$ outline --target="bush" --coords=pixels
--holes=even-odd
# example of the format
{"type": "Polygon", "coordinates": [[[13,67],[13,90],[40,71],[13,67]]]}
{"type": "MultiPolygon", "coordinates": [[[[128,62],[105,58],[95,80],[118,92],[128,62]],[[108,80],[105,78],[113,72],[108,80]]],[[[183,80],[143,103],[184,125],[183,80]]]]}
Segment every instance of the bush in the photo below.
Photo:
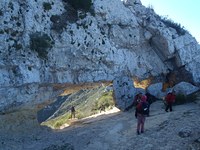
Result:
{"type": "Polygon", "coordinates": [[[52,15],[50,18],[50,20],[54,23],[56,23],[60,22],[61,17],[58,15],[52,15]]]}
{"type": "Polygon", "coordinates": [[[56,122],[54,126],[55,129],[57,129],[61,127],[64,123],[60,122],[56,122]]]}
{"type": "Polygon", "coordinates": [[[43,5],[44,10],[46,10],[47,11],[52,9],[51,4],[46,2],[44,2],[43,5]]]}
{"type": "Polygon", "coordinates": [[[112,91],[108,91],[110,92],[106,92],[98,99],[99,100],[95,102],[95,104],[92,109],[93,111],[100,110],[105,110],[107,108],[113,107],[115,105],[114,102],[112,94],[112,91]]]}
{"type": "Polygon", "coordinates": [[[186,103],[186,96],[182,94],[177,94],[176,97],[175,104],[178,105],[186,103]]]}
{"type": "Polygon", "coordinates": [[[76,115],[77,118],[80,119],[87,117],[87,116],[80,112],[79,111],[76,115]]]}
{"type": "Polygon", "coordinates": [[[177,94],[176,96],[175,105],[178,105],[187,103],[195,101],[197,97],[195,96],[197,95],[192,94],[187,96],[183,94],[177,94]]]}
{"type": "Polygon", "coordinates": [[[197,93],[192,93],[194,94],[187,95],[187,102],[193,102],[198,99],[198,97],[197,93]]]}
{"type": "Polygon", "coordinates": [[[183,27],[179,24],[174,22],[173,20],[169,19],[166,17],[161,17],[162,22],[167,26],[173,28],[177,31],[178,35],[185,35],[186,31],[187,32],[184,28],[185,27],[183,27]]]}
{"type": "Polygon", "coordinates": [[[89,11],[92,5],[92,1],[90,0],[63,0],[63,1],[68,3],[76,10],[80,10],[89,11]]]}
{"type": "Polygon", "coordinates": [[[70,120],[71,115],[69,114],[65,114],[63,115],[53,119],[51,119],[47,121],[41,123],[41,125],[44,125],[49,127],[53,129],[58,129],[59,128],[66,123],[70,123],[68,121],[69,118],[70,120]]]}
{"type": "Polygon", "coordinates": [[[50,18],[50,19],[53,23],[52,25],[52,29],[58,32],[62,31],[67,25],[67,22],[74,23],[78,20],[78,15],[76,11],[69,9],[67,10],[69,11],[62,13],[64,14],[58,15],[52,15],[50,18]]]}
{"type": "Polygon", "coordinates": [[[58,32],[62,31],[63,29],[66,25],[65,24],[66,22],[65,21],[63,22],[61,18],[61,16],[57,15],[52,15],[50,18],[50,20],[54,23],[52,25],[52,29],[58,32]]]}
{"type": "Polygon", "coordinates": [[[12,46],[14,46],[16,50],[22,49],[23,48],[22,44],[18,44],[16,43],[12,46]]]}
{"type": "Polygon", "coordinates": [[[50,48],[52,48],[53,43],[50,37],[46,34],[39,32],[37,32],[30,35],[30,49],[37,52],[39,57],[45,59],[47,59],[48,51],[46,51],[50,48]]]}

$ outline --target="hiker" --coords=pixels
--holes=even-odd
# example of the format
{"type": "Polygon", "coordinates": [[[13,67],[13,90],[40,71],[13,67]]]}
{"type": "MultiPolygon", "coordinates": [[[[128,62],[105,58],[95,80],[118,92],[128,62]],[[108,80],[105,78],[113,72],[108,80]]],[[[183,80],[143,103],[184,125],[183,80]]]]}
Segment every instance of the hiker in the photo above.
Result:
{"type": "Polygon", "coordinates": [[[165,110],[167,113],[169,108],[171,113],[172,109],[172,105],[175,101],[176,95],[175,96],[175,92],[173,89],[173,91],[168,93],[166,96],[165,101],[166,99],[166,106],[165,110]]]}
{"type": "Polygon", "coordinates": [[[74,119],[75,117],[75,107],[73,105],[71,108],[71,120],[73,116],[74,119]]]}
{"type": "Polygon", "coordinates": [[[102,105],[99,107],[100,113],[103,111],[105,112],[105,105],[102,105]]]}
{"type": "Polygon", "coordinates": [[[144,109],[147,110],[148,108],[147,109],[148,105],[147,107],[148,104],[146,100],[148,98],[144,95],[141,95],[140,93],[140,99],[138,99],[138,104],[136,106],[135,116],[137,119],[137,132],[138,136],[139,134],[144,132],[144,125],[147,113],[146,115],[146,112],[144,110],[144,109]]]}

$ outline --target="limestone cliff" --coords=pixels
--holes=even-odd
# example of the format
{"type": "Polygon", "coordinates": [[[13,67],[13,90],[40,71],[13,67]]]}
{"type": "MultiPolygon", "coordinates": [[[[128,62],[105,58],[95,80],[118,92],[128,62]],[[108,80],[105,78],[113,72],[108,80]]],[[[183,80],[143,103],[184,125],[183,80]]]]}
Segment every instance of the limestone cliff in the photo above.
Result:
{"type": "Polygon", "coordinates": [[[21,105],[25,103],[30,104],[36,104],[51,99],[60,93],[58,89],[64,85],[75,84],[79,84],[87,82],[112,81],[116,76],[122,72],[132,77],[136,77],[140,79],[151,77],[161,77],[170,70],[181,72],[180,80],[188,80],[197,85],[200,83],[200,72],[198,68],[200,62],[199,55],[200,47],[196,41],[187,31],[179,30],[170,25],[153,11],[153,9],[144,7],[139,0],[101,0],[87,1],[88,5],[84,7],[81,11],[68,0],[51,0],[14,0],[1,0],[0,7],[0,91],[1,98],[0,103],[0,111],[21,105]],[[184,78],[186,73],[189,78],[184,78]]]}

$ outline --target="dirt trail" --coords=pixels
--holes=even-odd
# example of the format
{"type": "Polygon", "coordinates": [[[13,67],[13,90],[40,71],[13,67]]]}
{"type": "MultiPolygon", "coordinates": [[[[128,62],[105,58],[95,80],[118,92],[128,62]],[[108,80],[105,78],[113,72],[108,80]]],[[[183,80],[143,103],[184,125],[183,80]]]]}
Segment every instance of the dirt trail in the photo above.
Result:
{"type": "Polygon", "coordinates": [[[163,108],[163,104],[160,100],[152,104],[150,117],[146,117],[145,130],[144,134],[138,135],[136,133],[136,120],[134,116],[134,111],[133,109],[127,112],[116,112],[112,114],[103,115],[91,118],[80,120],[76,122],[71,126],[64,128],[61,130],[50,130],[45,128],[41,128],[37,130],[30,131],[29,133],[21,135],[20,134],[6,135],[3,136],[4,139],[1,138],[0,149],[5,150],[53,150],[63,150],[72,148],[76,150],[135,150],[133,149],[141,150],[176,150],[186,150],[194,148],[198,150],[198,145],[200,147],[200,142],[195,142],[200,136],[200,121],[199,117],[200,113],[200,108],[199,104],[191,103],[174,107],[174,111],[166,113],[163,108]]]}

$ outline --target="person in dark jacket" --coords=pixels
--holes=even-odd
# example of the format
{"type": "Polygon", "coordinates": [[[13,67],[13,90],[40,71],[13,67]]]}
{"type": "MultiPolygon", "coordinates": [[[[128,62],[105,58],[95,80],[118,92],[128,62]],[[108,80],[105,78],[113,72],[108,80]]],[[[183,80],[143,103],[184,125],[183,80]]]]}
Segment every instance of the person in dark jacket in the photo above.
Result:
{"type": "Polygon", "coordinates": [[[146,102],[147,100],[148,104],[148,107],[149,105],[148,109],[149,113],[148,111],[148,117],[150,114],[150,108],[151,104],[157,100],[157,98],[149,93],[150,92],[146,92],[146,94],[145,94],[147,98],[146,102]]]}
{"type": "Polygon", "coordinates": [[[165,110],[167,113],[169,108],[171,113],[172,109],[172,106],[175,101],[176,97],[174,89],[173,91],[168,93],[165,99],[166,101],[166,106],[165,110]]]}
{"type": "Polygon", "coordinates": [[[71,108],[71,119],[74,118],[75,118],[75,107],[73,105],[71,108]]]}

